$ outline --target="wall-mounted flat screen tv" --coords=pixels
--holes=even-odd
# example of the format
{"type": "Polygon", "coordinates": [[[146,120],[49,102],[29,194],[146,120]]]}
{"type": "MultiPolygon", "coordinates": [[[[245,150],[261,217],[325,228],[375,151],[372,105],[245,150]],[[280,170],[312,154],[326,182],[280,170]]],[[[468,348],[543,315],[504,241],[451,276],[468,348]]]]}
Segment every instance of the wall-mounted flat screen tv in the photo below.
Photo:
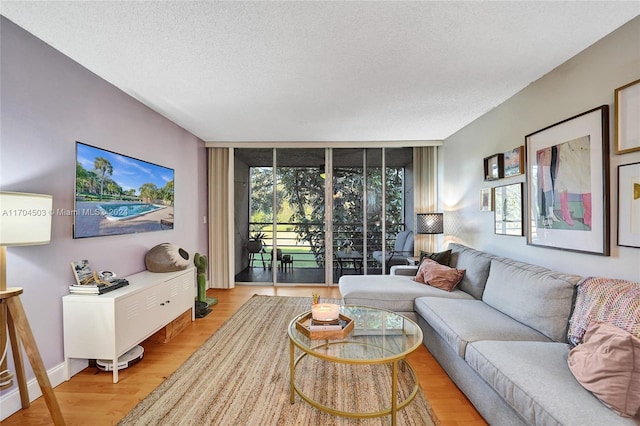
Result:
{"type": "Polygon", "coordinates": [[[82,143],[76,141],[76,170],[73,238],[81,238],[167,230],[174,229],[174,170],[166,167],[82,143]]]}

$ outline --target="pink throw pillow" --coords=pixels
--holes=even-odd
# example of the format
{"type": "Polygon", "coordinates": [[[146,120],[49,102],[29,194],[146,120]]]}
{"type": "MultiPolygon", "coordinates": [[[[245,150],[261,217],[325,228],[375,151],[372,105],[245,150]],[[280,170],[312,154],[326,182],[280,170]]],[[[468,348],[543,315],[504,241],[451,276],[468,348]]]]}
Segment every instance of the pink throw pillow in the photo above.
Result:
{"type": "Polygon", "coordinates": [[[432,259],[425,258],[422,262],[414,279],[417,282],[428,285],[447,291],[452,291],[462,279],[466,270],[453,268],[440,264],[432,259]]]}
{"type": "Polygon", "coordinates": [[[640,339],[620,328],[605,322],[594,322],[589,325],[584,336],[583,343],[570,350],[568,357],[568,366],[580,384],[591,392],[605,404],[623,416],[633,417],[640,414],[640,339]]]}

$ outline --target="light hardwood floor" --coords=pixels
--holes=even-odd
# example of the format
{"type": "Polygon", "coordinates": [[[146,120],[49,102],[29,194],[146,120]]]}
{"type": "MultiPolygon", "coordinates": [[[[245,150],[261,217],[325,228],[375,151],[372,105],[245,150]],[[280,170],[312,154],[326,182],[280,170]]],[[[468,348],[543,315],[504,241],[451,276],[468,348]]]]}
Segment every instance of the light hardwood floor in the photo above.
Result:
{"type": "MultiPolygon", "coordinates": [[[[311,297],[312,292],[319,293],[322,298],[341,298],[337,287],[284,287],[276,288],[265,286],[237,286],[230,290],[209,289],[207,293],[208,297],[217,297],[219,302],[208,316],[192,323],[168,343],[157,343],[147,340],[142,345],[145,349],[143,361],[119,372],[120,382],[113,385],[111,373],[102,372],[90,367],[55,388],[55,392],[67,425],[114,425],[129,411],[173,372],[253,294],[305,297],[311,297]]],[[[423,345],[410,356],[409,360],[416,371],[425,394],[433,409],[440,425],[487,425],[466,398],[452,382],[425,348],[423,345]]],[[[2,426],[53,425],[42,397],[34,401],[28,409],[23,409],[2,421],[2,426]]]]}

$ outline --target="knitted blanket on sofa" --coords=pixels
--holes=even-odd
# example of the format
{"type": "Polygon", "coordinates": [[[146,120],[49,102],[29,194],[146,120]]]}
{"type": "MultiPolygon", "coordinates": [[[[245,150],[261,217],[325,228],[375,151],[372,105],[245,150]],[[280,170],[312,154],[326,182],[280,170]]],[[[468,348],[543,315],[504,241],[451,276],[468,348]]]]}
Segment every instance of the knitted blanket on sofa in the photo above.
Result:
{"type": "Polygon", "coordinates": [[[581,281],[578,285],[577,295],[574,310],[569,323],[568,340],[574,346],[581,343],[587,328],[591,322],[605,322],[616,326],[640,338],[640,283],[625,280],[597,277],[589,277],[581,281]]]}

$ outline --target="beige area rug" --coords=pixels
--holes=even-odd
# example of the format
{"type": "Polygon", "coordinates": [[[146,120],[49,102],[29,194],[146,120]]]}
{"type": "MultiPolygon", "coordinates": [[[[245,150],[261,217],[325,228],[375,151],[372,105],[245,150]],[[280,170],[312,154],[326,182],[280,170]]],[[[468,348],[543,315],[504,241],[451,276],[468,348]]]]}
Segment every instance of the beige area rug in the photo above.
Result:
{"type": "MultiPolygon", "coordinates": [[[[177,370],[121,420],[120,425],[310,425],[390,425],[390,416],[372,419],[352,419],[334,416],[317,410],[296,395],[294,404],[290,404],[288,324],[294,316],[310,309],[310,298],[305,298],[255,295],[231,317],[177,370]]],[[[307,394],[336,409],[349,410],[376,411],[390,406],[391,375],[389,366],[356,366],[331,363],[308,356],[301,361],[296,370],[296,383],[307,394]]],[[[414,400],[397,414],[397,425],[434,426],[431,416],[431,409],[420,389],[414,400]]],[[[398,394],[402,401],[414,386],[405,374],[400,374],[398,394]]]]}

